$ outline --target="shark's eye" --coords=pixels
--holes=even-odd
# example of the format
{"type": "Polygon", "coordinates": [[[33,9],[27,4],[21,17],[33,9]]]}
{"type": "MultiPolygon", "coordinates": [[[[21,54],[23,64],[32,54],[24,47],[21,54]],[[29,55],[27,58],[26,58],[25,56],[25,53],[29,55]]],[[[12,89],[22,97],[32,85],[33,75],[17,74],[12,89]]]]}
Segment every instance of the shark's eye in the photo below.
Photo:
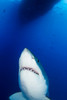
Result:
{"type": "Polygon", "coordinates": [[[39,60],[38,61],[39,63],[39,60]]]}

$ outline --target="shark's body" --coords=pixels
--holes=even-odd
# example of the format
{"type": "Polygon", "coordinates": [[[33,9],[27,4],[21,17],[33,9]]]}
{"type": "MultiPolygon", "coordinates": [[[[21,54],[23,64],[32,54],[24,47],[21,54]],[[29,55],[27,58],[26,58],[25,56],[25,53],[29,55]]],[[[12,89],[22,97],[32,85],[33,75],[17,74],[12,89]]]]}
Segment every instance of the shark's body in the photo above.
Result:
{"type": "Polygon", "coordinates": [[[48,80],[45,72],[44,71],[44,70],[38,59],[27,49],[25,48],[21,54],[19,61],[19,86],[21,90],[21,92],[18,92],[14,94],[9,97],[9,100],[50,100],[50,99],[46,97],[46,95],[48,91],[48,80]]]}

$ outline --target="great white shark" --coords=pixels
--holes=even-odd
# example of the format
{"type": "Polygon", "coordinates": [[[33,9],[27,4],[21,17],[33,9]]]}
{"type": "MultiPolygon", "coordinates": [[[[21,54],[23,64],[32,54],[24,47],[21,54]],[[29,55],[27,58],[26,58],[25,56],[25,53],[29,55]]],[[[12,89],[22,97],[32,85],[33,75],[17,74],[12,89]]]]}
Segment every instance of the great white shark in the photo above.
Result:
{"type": "Polygon", "coordinates": [[[19,92],[12,94],[9,98],[9,100],[51,100],[46,96],[48,92],[48,79],[46,74],[42,66],[37,58],[26,48],[22,51],[20,58],[19,59],[19,72],[18,77],[19,75],[18,81],[19,79],[19,85],[21,92],[19,92]]]}

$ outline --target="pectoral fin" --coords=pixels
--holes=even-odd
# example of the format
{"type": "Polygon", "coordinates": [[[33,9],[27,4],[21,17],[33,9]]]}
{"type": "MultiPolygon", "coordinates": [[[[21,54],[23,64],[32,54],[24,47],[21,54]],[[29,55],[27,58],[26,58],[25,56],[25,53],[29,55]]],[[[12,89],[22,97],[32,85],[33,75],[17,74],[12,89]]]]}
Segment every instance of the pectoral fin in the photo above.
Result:
{"type": "Polygon", "coordinates": [[[42,100],[50,100],[48,97],[44,96],[42,100]]]}
{"type": "Polygon", "coordinates": [[[46,96],[44,100],[51,100],[47,97],[46,96]]]}
{"type": "Polygon", "coordinates": [[[15,93],[9,97],[9,100],[27,100],[23,97],[22,92],[18,92],[16,93],[15,93]]]}

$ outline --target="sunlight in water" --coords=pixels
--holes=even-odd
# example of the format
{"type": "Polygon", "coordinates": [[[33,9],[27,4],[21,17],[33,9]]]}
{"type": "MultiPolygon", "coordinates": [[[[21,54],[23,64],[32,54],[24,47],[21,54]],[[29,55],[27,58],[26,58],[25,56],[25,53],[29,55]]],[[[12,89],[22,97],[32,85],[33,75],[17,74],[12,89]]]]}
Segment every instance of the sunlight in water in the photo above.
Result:
{"type": "Polygon", "coordinates": [[[64,0],[64,3],[67,3],[67,0],[64,0]]]}

